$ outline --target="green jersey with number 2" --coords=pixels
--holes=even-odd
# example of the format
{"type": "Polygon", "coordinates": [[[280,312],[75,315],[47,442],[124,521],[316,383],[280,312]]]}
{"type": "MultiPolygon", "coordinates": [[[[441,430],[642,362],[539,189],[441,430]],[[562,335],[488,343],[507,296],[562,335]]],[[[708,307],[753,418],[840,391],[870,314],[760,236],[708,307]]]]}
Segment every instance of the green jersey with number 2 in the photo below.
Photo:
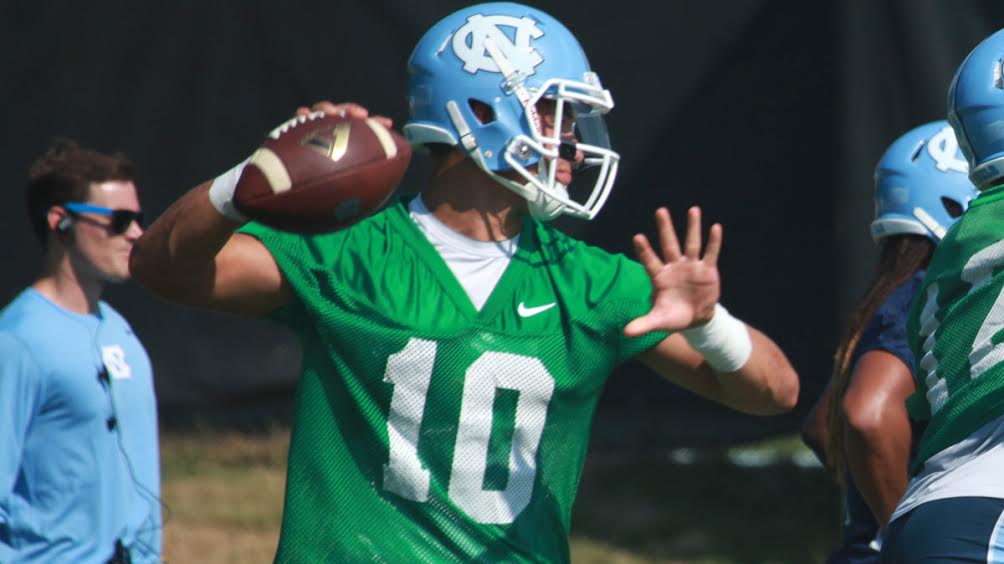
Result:
{"type": "Polygon", "coordinates": [[[920,442],[913,471],[917,472],[931,456],[963,439],[1004,412],[1004,326],[1004,221],[1004,185],[982,192],[938,246],[921,289],[913,305],[908,326],[908,333],[916,360],[915,376],[917,392],[906,401],[912,418],[929,421],[920,442]]]}
{"type": "Polygon", "coordinates": [[[658,343],[663,333],[628,339],[621,333],[625,324],[651,307],[651,283],[638,263],[580,243],[543,224],[526,220],[517,252],[482,309],[477,311],[452,272],[414,223],[400,202],[347,230],[311,237],[280,233],[254,224],[243,229],[266,244],[294,291],[294,299],[274,315],[298,333],[305,351],[289,457],[286,499],[277,562],[567,561],[570,512],[587,449],[591,417],[606,379],[615,365],[658,343]]]}

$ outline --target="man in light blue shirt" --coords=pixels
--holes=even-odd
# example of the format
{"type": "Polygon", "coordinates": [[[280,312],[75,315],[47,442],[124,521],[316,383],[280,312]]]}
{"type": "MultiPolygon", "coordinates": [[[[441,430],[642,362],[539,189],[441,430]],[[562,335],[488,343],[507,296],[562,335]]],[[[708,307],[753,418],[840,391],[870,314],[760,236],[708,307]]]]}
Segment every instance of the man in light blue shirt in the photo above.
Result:
{"type": "Polygon", "coordinates": [[[27,190],[28,213],[35,232],[44,246],[42,274],[0,313],[0,563],[143,563],[160,561],[162,530],[156,408],[150,358],[124,318],[99,298],[106,284],[129,279],[128,260],[133,243],[142,233],[142,216],[130,162],[121,155],[105,155],[62,141],[31,167],[27,190]]]}

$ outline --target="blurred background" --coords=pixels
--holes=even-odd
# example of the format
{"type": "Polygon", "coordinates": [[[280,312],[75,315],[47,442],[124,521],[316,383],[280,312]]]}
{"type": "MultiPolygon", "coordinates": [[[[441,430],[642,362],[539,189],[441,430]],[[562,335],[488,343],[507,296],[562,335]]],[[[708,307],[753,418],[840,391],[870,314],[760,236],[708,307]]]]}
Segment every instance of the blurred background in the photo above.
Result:
{"type": "MultiPolygon", "coordinates": [[[[664,383],[637,364],[624,365],[612,378],[595,420],[592,452],[583,487],[611,461],[644,453],[663,464],[687,449],[723,449],[793,433],[826,380],[842,322],[867,283],[877,251],[870,239],[872,169],[887,144],[908,128],[944,117],[947,86],[957,65],[981,39],[1004,24],[1004,3],[992,0],[817,0],[678,0],[671,2],[531,1],[564,22],[577,35],[617,106],[607,120],[623,165],[610,202],[594,222],[561,221],[563,229],[605,249],[630,253],[630,236],[640,228],[653,235],[652,212],[665,204],[681,219],[687,205],[702,205],[707,220],[724,223],[723,302],[734,313],[774,337],[803,377],[801,402],[790,416],[757,418],[734,414],[664,383]]],[[[153,218],[189,188],[225,170],[251,153],[268,131],[300,106],[319,100],[356,101],[403,124],[407,114],[405,64],[412,46],[431,23],[466,3],[440,0],[219,1],[203,2],[0,2],[0,120],[7,140],[0,155],[0,182],[8,201],[0,210],[0,300],[8,301],[37,274],[39,251],[24,214],[23,185],[27,168],[57,135],[103,151],[122,151],[136,161],[142,205],[153,218]]],[[[131,283],[110,289],[106,298],[129,319],[153,359],[163,427],[179,445],[198,432],[280,434],[288,421],[299,365],[299,346],[286,331],[265,321],[244,320],[165,304],[131,283]]],[[[418,156],[401,189],[416,191],[428,170],[418,156]]],[[[832,533],[838,517],[826,514],[820,535],[832,533]]],[[[812,551],[777,558],[794,561],[819,557],[812,551]]],[[[196,477],[201,466],[193,462],[178,467],[196,477]]],[[[721,478],[731,483],[752,479],[749,475],[721,478]]],[[[812,511],[837,512],[833,504],[812,511]]]]}

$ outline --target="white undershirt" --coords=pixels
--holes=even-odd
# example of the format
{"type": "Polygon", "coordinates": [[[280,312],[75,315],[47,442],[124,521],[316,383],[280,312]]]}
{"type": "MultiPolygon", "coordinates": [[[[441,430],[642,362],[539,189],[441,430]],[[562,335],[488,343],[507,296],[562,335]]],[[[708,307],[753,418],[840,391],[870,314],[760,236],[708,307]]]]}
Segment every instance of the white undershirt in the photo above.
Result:
{"type": "Polygon", "coordinates": [[[981,497],[1004,498],[1004,415],[984,425],[965,439],[939,452],[926,461],[921,472],[910,480],[906,490],[891,519],[895,520],[921,504],[939,499],[976,496],[981,497]]]}
{"type": "Polygon", "coordinates": [[[443,259],[466,292],[475,308],[480,311],[500,279],[517,249],[519,236],[506,240],[494,242],[471,239],[455,231],[443,223],[428,209],[420,195],[412,199],[409,205],[409,212],[416,224],[443,259]]]}

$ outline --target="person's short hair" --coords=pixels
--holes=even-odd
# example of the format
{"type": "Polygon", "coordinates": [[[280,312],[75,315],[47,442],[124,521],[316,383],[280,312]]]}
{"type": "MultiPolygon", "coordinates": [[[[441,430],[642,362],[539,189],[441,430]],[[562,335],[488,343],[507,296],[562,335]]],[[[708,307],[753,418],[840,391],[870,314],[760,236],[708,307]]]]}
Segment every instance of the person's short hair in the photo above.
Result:
{"type": "Polygon", "coordinates": [[[82,148],[74,141],[67,139],[55,139],[46,153],[32,164],[28,174],[26,193],[27,210],[34,233],[45,247],[49,228],[47,221],[48,210],[53,206],[75,201],[84,202],[89,198],[90,184],[111,181],[134,181],[134,166],[128,158],[120,153],[108,155],[89,149],[82,148]]]}

